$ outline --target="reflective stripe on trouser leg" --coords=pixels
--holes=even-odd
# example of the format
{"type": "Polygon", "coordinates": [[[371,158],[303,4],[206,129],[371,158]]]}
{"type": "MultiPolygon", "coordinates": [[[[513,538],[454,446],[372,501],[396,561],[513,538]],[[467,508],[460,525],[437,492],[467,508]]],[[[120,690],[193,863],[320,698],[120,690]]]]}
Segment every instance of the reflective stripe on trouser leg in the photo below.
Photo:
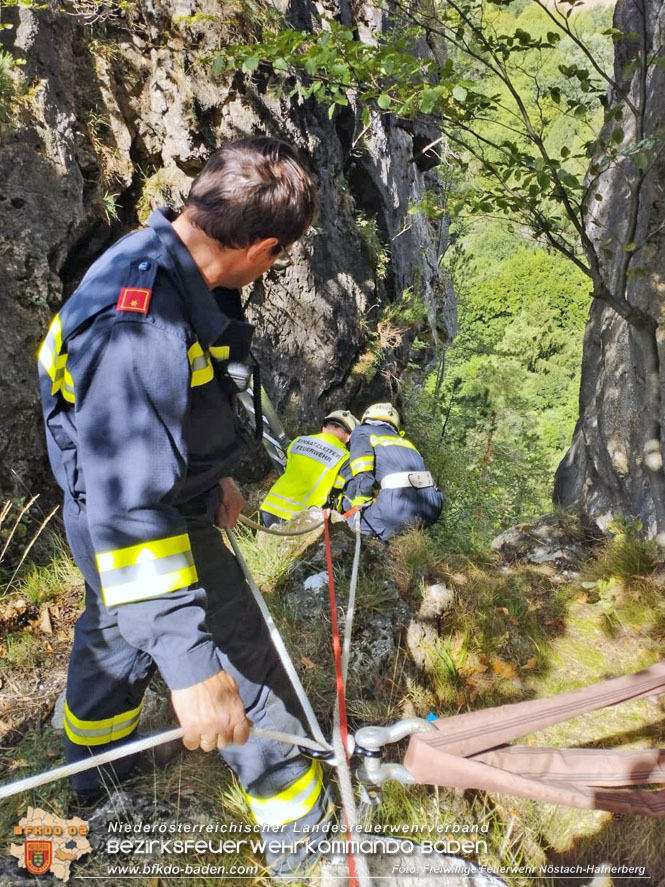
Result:
{"type": "Polygon", "coordinates": [[[246,792],[246,797],[257,824],[264,826],[273,826],[286,825],[307,815],[317,803],[323,790],[322,768],[318,761],[312,761],[307,771],[292,784],[280,792],[268,798],[258,798],[246,792]]]}
{"type": "Polygon", "coordinates": [[[73,713],[67,702],[65,703],[64,726],[67,735],[72,742],[79,745],[100,745],[124,738],[131,734],[137,728],[143,701],[133,709],[108,718],[104,718],[96,720],[85,720],[77,718],[73,713]]]}
{"type": "MultiPolygon", "coordinates": [[[[128,644],[119,632],[115,611],[104,606],[101,600],[101,589],[85,515],[71,499],[66,499],[63,511],[68,539],[75,559],[86,581],[86,609],[76,622],[74,640],[69,664],[65,718],[65,749],[67,762],[73,762],[107,750],[119,742],[132,741],[138,725],[144,691],[155,668],[150,656],[128,644]]],[[[87,771],[71,778],[72,787],[79,792],[94,791],[104,786],[111,787],[128,774],[136,760],[134,756],[122,759],[104,768],[87,771]]]]}
{"type": "MultiPolygon", "coordinates": [[[[207,625],[221,651],[223,666],[236,680],[249,717],[256,726],[306,736],[303,713],[271,641],[267,628],[232,554],[224,545],[218,530],[194,517],[187,523],[199,577],[208,593],[207,625]]],[[[310,760],[302,756],[294,746],[252,736],[244,746],[228,746],[220,754],[234,770],[249,798],[266,801],[287,793],[296,784],[311,785],[311,791],[301,799],[300,817],[284,826],[278,837],[280,841],[294,842],[302,838],[302,826],[316,824],[323,818],[329,808],[329,796],[310,760]]]]}

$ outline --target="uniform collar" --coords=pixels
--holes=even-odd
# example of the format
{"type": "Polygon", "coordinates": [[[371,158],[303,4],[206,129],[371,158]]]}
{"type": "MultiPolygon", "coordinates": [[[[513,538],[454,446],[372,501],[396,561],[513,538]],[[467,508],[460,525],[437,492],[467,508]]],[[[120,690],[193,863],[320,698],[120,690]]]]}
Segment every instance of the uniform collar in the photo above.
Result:
{"type": "Polygon", "coordinates": [[[239,298],[237,291],[220,288],[210,290],[186,246],[177,234],[171,223],[178,215],[172,208],[165,207],[153,211],[148,220],[148,224],[158,237],[175,270],[181,281],[182,289],[194,330],[199,341],[204,348],[216,342],[229,327],[230,320],[217,303],[226,297],[235,308],[239,298]]]}
{"type": "Polygon", "coordinates": [[[338,449],[345,450],[347,449],[346,445],[338,438],[334,435],[325,432],[321,432],[314,436],[324,440],[333,446],[338,449]]]}

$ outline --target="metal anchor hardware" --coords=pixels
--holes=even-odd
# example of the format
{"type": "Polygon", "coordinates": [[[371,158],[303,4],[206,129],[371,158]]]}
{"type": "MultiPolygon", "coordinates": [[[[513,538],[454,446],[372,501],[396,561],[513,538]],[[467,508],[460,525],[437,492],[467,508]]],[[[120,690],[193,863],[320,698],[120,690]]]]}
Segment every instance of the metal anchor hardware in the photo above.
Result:
{"type": "Polygon", "coordinates": [[[372,804],[380,803],[380,788],[387,780],[395,780],[405,785],[418,784],[402,764],[382,761],[385,746],[399,741],[415,733],[428,732],[436,729],[432,723],[422,718],[407,718],[389,726],[369,726],[360,728],[355,735],[355,752],[363,758],[362,762],[356,770],[356,774],[372,804]]]}

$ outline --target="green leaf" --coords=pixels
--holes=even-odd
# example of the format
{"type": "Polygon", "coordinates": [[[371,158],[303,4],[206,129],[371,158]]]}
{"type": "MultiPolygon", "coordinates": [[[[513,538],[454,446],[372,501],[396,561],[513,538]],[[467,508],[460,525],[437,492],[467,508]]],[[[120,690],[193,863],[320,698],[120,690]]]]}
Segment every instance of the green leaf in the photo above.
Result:
{"type": "Polygon", "coordinates": [[[458,85],[453,88],[452,93],[454,99],[460,103],[464,102],[467,96],[467,90],[463,87],[458,85]]]}
{"type": "Polygon", "coordinates": [[[643,171],[648,167],[650,160],[650,153],[647,151],[640,151],[634,155],[634,160],[635,164],[638,170],[643,171]]]}
{"type": "Polygon", "coordinates": [[[636,61],[632,61],[625,65],[622,70],[621,75],[622,80],[630,80],[637,69],[638,65],[636,61]]]}
{"type": "Polygon", "coordinates": [[[615,143],[619,144],[623,141],[624,137],[624,130],[618,126],[613,128],[612,135],[612,139],[615,143]]]}
{"type": "Polygon", "coordinates": [[[250,73],[255,70],[256,70],[259,64],[259,60],[258,56],[254,55],[255,56],[250,56],[245,59],[242,64],[241,69],[244,73],[250,73]]]}
{"type": "Polygon", "coordinates": [[[438,94],[434,89],[428,88],[423,91],[419,104],[420,109],[423,113],[428,114],[432,111],[438,98],[438,94]]]}
{"type": "Polygon", "coordinates": [[[635,251],[638,247],[638,243],[632,242],[627,244],[623,247],[625,253],[631,253],[635,251]]]}
{"type": "Polygon", "coordinates": [[[226,60],[224,56],[218,56],[213,59],[211,67],[211,71],[213,76],[219,76],[224,70],[226,66],[226,60]]]}
{"type": "Polygon", "coordinates": [[[342,80],[347,83],[348,77],[349,71],[348,66],[342,61],[334,63],[331,69],[332,74],[338,79],[342,80]]]}
{"type": "Polygon", "coordinates": [[[383,110],[387,110],[391,105],[392,101],[390,95],[386,93],[383,93],[378,96],[377,102],[378,106],[383,110]]]}

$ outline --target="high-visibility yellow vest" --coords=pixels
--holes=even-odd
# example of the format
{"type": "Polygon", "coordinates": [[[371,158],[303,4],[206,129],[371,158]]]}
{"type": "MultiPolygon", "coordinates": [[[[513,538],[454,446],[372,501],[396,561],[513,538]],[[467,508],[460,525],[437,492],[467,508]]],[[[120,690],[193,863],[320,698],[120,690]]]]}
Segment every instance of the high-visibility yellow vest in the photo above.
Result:
{"type": "Polygon", "coordinates": [[[260,508],[286,521],[296,514],[312,506],[323,506],[332,489],[342,490],[346,481],[339,473],[341,468],[349,460],[349,454],[344,444],[332,434],[323,433],[298,437],[292,442],[287,451],[287,465],[284,473],[273,485],[260,508]]]}

